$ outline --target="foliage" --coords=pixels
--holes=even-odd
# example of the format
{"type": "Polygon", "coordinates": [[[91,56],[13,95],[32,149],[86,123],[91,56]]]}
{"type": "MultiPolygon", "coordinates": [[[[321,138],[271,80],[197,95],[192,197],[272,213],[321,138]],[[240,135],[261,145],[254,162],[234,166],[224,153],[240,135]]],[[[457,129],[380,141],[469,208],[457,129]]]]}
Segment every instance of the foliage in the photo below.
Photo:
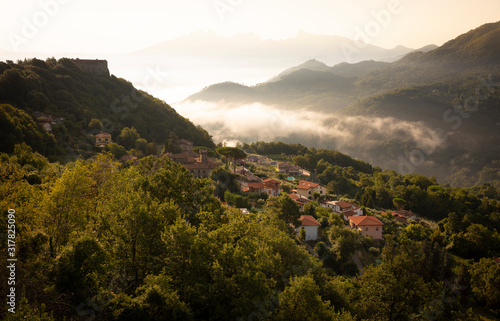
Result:
{"type": "MultiPolygon", "coordinates": [[[[212,171],[214,181],[195,178],[182,166],[165,157],[146,157],[133,164],[120,165],[110,153],[100,153],[87,160],[79,160],[63,165],[51,162],[25,144],[14,145],[13,154],[0,154],[0,206],[5,216],[9,208],[16,209],[16,242],[18,246],[18,276],[24,292],[20,297],[19,313],[27,318],[47,320],[91,316],[105,320],[157,320],[167,318],[174,320],[232,320],[245,319],[282,320],[345,320],[362,319],[371,320],[430,319],[443,320],[472,318],[472,313],[498,315],[498,266],[490,257],[499,257],[499,236],[500,212],[495,189],[485,184],[472,189],[451,188],[421,175],[400,175],[392,171],[373,169],[373,173],[360,172],[351,167],[338,166],[333,169],[347,184],[353,195],[371,197],[375,207],[392,204],[394,197],[407,201],[407,208],[427,218],[439,218],[439,222],[420,220],[407,226],[394,220],[391,215],[381,216],[376,208],[365,209],[384,223],[384,241],[376,242],[347,228],[341,216],[311,201],[305,211],[318,218],[323,228],[322,237],[311,250],[297,241],[295,227],[300,225],[298,205],[286,194],[261,200],[262,210],[243,215],[236,209],[224,206],[218,197],[225,196],[227,202],[238,207],[259,195],[242,196],[238,192],[234,174],[223,169],[212,171]],[[352,259],[355,252],[365,266],[362,277],[352,259]]],[[[332,164],[320,159],[315,168],[327,170],[332,164]]]]}
{"type": "MultiPolygon", "coordinates": [[[[24,141],[36,151],[49,158],[53,158],[69,152],[80,153],[82,148],[90,149],[94,142],[90,137],[102,131],[112,134],[112,138],[120,136],[124,128],[135,128],[137,134],[150,142],[163,142],[168,136],[169,132],[173,132],[180,137],[191,140],[197,145],[214,147],[214,143],[207,132],[179,115],[167,104],[133,87],[131,83],[113,76],[97,75],[81,71],[70,59],[63,58],[59,60],[49,59],[45,61],[34,59],[15,62],[0,62],[0,124],[1,132],[0,152],[12,152],[14,145],[24,141]],[[55,118],[63,118],[63,122],[53,126],[52,134],[45,132],[37,123],[32,112],[41,111],[55,118]]],[[[133,148],[136,140],[132,140],[127,136],[121,144],[128,149],[133,148]]]]}

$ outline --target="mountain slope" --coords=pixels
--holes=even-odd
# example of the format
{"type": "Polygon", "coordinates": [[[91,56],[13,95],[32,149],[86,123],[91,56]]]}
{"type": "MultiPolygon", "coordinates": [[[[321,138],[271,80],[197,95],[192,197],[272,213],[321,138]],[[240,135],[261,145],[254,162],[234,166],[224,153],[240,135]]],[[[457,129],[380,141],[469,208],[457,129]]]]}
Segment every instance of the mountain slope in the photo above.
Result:
{"type": "MultiPolygon", "coordinates": [[[[247,103],[258,102],[273,103],[275,109],[282,109],[284,117],[300,120],[293,127],[298,129],[288,134],[285,129],[277,130],[277,139],[285,141],[295,141],[321,148],[333,148],[382,167],[403,170],[402,166],[427,175],[434,175],[443,181],[454,182],[472,181],[463,176],[492,172],[497,166],[500,141],[500,22],[481,26],[446,43],[438,48],[430,46],[408,54],[396,62],[388,63],[369,61],[352,64],[339,64],[332,67],[315,60],[290,68],[268,82],[251,87],[243,100],[247,103]],[[312,113],[290,114],[292,108],[312,113]]],[[[226,96],[226,103],[230,102],[231,93],[227,91],[210,97],[211,102],[226,96]]],[[[203,91],[188,98],[204,99],[203,91]]]]}
{"type": "Polygon", "coordinates": [[[54,127],[53,135],[57,138],[59,146],[65,146],[70,149],[78,149],[79,144],[92,145],[91,131],[87,126],[92,119],[99,119],[103,126],[101,130],[111,133],[116,138],[124,127],[135,127],[142,138],[152,142],[163,143],[171,131],[179,137],[191,140],[197,145],[212,147],[214,145],[208,133],[180,115],[166,103],[134,88],[128,81],[111,76],[101,76],[82,71],[69,59],[56,60],[52,58],[45,61],[34,59],[16,63],[10,62],[6,63],[0,62],[0,103],[9,104],[30,114],[35,120],[34,111],[42,112],[55,118],[64,118],[62,122],[54,127]]]}

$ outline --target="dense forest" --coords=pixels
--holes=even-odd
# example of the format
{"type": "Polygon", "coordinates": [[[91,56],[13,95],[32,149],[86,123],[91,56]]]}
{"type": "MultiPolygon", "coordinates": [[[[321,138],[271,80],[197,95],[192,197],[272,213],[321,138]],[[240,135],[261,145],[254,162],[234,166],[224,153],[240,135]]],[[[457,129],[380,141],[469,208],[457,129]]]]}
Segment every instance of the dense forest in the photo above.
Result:
{"type": "MultiPolygon", "coordinates": [[[[90,159],[61,164],[51,162],[26,144],[16,144],[13,153],[0,155],[0,202],[4,222],[15,209],[16,275],[17,314],[7,313],[5,304],[0,309],[6,320],[22,318],[32,320],[95,320],[492,320],[500,316],[500,266],[492,259],[500,255],[500,191],[489,185],[466,189],[441,185],[433,178],[384,170],[333,151],[309,149],[298,144],[261,143],[245,146],[250,150],[271,152],[317,172],[318,179],[330,189],[328,197],[349,200],[365,207],[365,213],[378,217],[384,224],[384,241],[376,242],[345,227],[341,217],[312,202],[303,210],[321,222],[322,237],[320,242],[306,244],[296,235],[293,227],[301,214],[295,202],[286,194],[265,199],[247,214],[224,204],[214,195],[221,186],[208,179],[195,179],[186,169],[167,158],[145,157],[136,162],[119,163],[109,152],[97,153],[90,159]],[[423,219],[406,226],[380,211],[393,209],[395,205],[413,210],[423,219]],[[362,275],[351,259],[354,253],[362,253],[365,264],[362,275]]],[[[1,282],[1,292],[8,293],[7,283],[1,282]]],[[[211,176],[215,180],[225,169],[221,168],[211,176]]],[[[6,235],[6,224],[1,224],[0,234],[6,235]]],[[[227,171],[229,179],[221,185],[232,185],[232,178],[227,171]]],[[[6,260],[7,252],[2,250],[2,260],[6,260]]],[[[4,264],[0,273],[8,275],[4,264]]]]}
{"type": "Polygon", "coordinates": [[[180,115],[166,103],[134,88],[130,82],[111,75],[96,75],[81,70],[69,59],[64,58],[59,60],[51,58],[44,61],[35,58],[29,60],[0,62],[0,135],[2,140],[0,151],[11,153],[15,144],[25,142],[34,149],[53,160],[65,160],[66,156],[90,155],[95,141],[94,135],[101,131],[110,133],[114,137],[119,136],[124,128],[135,128],[140,137],[152,144],[162,145],[172,132],[180,138],[188,139],[200,146],[214,147],[214,143],[206,131],[180,115]],[[36,112],[62,120],[54,125],[50,134],[37,125],[36,112]]]}

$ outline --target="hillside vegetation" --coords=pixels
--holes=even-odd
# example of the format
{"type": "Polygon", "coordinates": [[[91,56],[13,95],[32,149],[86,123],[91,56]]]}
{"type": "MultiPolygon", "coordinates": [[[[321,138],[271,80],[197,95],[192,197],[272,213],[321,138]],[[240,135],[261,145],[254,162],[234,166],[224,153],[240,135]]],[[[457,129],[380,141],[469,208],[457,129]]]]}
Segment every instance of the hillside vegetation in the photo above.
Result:
{"type": "MultiPolygon", "coordinates": [[[[301,214],[296,203],[287,194],[258,200],[259,208],[251,208],[248,214],[222,203],[214,194],[220,187],[234,184],[233,177],[220,168],[217,186],[208,179],[195,179],[186,168],[165,157],[144,157],[137,162],[120,164],[109,154],[101,153],[88,160],[79,160],[65,164],[52,163],[25,144],[17,144],[12,154],[0,153],[0,207],[5,221],[15,222],[15,249],[1,252],[0,257],[5,262],[9,252],[21,263],[16,265],[16,314],[6,311],[9,305],[0,306],[0,317],[6,320],[28,319],[33,320],[89,319],[110,320],[245,320],[257,319],[272,321],[299,320],[399,320],[422,317],[437,320],[476,320],[499,317],[500,291],[500,266],[492,259],[500,254],[500,222],[499,191],[488,185],[473,189],[447,188],[422,175],[400,175],[392,171],[383,171],[332,151],[308,149],[299,145],[260,142],[248,148],[282,153],[284,157],[318,173],[318,178],[338,195],[330,195],[362,205],[366,214],[375,216],[383,222],[384,240],[378,242],[344,226],[343,217],[313,202],[306,205],[303,214],[313,215],[321,223],[322,235],[318,242],[301,242],[293,228],[301,214]],[[405,225],[377,209],[392,208],[392,204],[405,205],[426,220],[405,225]],[[361,276],[352,258],[355,253],[363,253],[364,272],[361,276]]],[[[0,291],[8,294],[7,282],[1,282],[0,291]]],[[[0,234],[7,235],[7,224],[0,225],[0,234]]],[[[0,272],[8,275],[7,265],[3,265],[0,272]]]]}
{"type": "Polygon", "coordinates": [[[111,75],[96,75],[80,70],[71,60],[63,58],[59,60],[51,59],[44,61],[36,59],[14,62],[0,62],[0,97],[1,111],[0,115],[2,124],[0,132],[6,143],[1,145],[1,151],[12,152],[14,144],[25,141],[36,150],[50,156],[65,155],[69,150],[74,152],[89,151],[95,142],[93,136],[101,131],[107,132],[116,138],[125,127],[134,127],[140,136],[150,142],[162,144],[173,131],[178,137],[192,140],[196,145],[211,147],[215,146],[207,132],[180,115],[166,103],[134,88],[131,83],[111,75]],[[60,124],[55,125],[51,134],[44,133],[36,123],[35,112],[42,112],[56,118],[64,119],[60,124]],[[98,125],[91,128],[89,125],[94,118],[98,125]],[[39,144],[42,140],[47,144],[39,144]]]}

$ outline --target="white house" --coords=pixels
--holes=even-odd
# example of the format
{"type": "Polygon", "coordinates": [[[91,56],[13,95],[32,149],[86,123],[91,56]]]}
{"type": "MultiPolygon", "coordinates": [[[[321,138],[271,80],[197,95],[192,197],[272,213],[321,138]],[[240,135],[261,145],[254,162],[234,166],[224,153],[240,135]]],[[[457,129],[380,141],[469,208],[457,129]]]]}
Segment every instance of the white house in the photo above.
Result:
{"type": "Polygon", "coordinates": [[[308,241],[314,241],[318,239],[318,231],[320,224],[313,216],[309,215],[300,215],[302,216],[298,219],[301,221],[301,226],[295,229],[298,236],[299,234],[301,229],[304,229],[306,234],[305,240],[308,241]]]}
{"type": "Polygon", "coordinates": [[[361,207],[352,204],[347,202],[341,201],[334,201],[332,202],[333,206],[333,210],[342,214],[344,218],[345,221],[349,221],[349,217],[354,216],[358,216],[363,215],[363,211],[361,207]]]}

